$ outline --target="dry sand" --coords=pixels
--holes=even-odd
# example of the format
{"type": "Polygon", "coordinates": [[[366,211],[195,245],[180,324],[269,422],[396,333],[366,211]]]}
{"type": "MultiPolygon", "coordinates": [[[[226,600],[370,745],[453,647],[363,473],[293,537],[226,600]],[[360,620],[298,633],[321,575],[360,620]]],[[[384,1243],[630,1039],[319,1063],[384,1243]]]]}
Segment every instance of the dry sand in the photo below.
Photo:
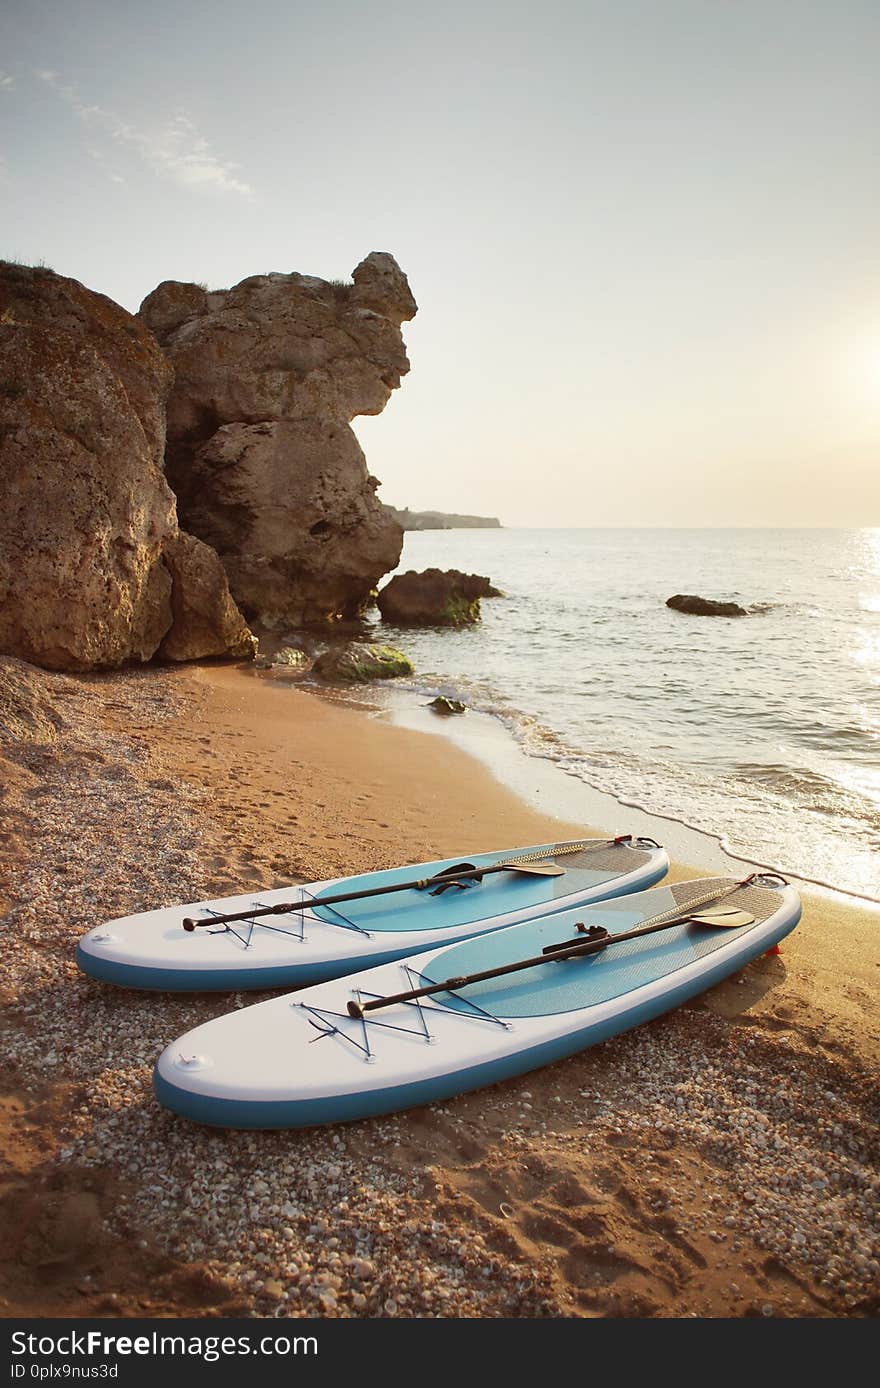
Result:
{"type": "MultiPolygon", "coordinates": [[[[22,741],[0,743],[0,905],[4,959],[0,1122],[1,1314],[573,1315],[860,1315],[878,1307],[877,1027],[879,914],[826,897],[805,897],[805,919],[777,957],[763,959],[688,1007],[570,1060],[470,1096],[397,1116],[311,1132],[233,1134],[197,1128],[158,1109],[150,1091],[151,1062],[171,1037],[247,998],[169,997],[112,990],[79,976],[72,959],[75,940],[99,919],[182,900],[583,833],[586,829],[535,814],[446,740],[387,726],[351,709],[231,667],[204,666],[84,678],[38,675],[51,714],[22,741]]],[[[675,876],[702,875],[676,864],[675,876]]]]}

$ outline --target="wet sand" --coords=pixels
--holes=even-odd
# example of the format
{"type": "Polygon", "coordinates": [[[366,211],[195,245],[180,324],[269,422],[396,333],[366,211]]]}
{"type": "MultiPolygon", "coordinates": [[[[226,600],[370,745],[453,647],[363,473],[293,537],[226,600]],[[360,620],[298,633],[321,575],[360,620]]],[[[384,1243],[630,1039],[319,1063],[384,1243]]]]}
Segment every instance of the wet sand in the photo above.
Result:
{"type": "MultiPolygon", "coordinates": [[[[309,1133],[229,1134],[199,1129],[157,1109],[150,1090],[151,1061],[170,1038],[230,1005],[217,997],[173,998],[108,989],[77,975],[74,940],[97,920],[159,904],[578,834],[591,828],[539,815],[446,739],[395,728],[362,712],[230,666],[128,672],[102,678],[37,677],[59,721],[56,737],[1,744],[0,863],[5,940],[0,1200],[11,1249],[0,1274],[1,1314],[227,1314],[244,1310],[321,1315],[859,1315],[876,1309],[878,1280],[877,1053],[878,913],[838,899],[806,895],[803,922],[781,949],[685,1008],[578,1057],[485,1091],[407,1114],[309,1133]]],[[[675,877],[702,874],[676,863],[675,877]]]]}

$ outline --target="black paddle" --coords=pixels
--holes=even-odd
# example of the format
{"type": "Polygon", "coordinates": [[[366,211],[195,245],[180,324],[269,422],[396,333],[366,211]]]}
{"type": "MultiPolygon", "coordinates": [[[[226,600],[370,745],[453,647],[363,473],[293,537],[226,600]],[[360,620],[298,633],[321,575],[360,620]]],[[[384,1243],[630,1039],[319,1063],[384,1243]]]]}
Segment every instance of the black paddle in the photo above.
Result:
{"type": "Polygon", "coordinates": [[[691,923],[728,928],[736,928],[754,921],[755,917],[743,911],[712,912],[700,913],[698,908],[712,901],[718,901],[754,880],[750,877],[725,889],[693,902],[685,909],[675,908],[676,915],[669,911],[631,930],[613,935],[602,926],[586,927],[582,922],[577,923],[576,929],[587,937],[582,943],[564,941],[546,946],[541,955],[465,976],[455,977],[417,989],[364,1002],[350,1000],[347,1005],[348,1015],[362,1020],[366,1013],[399,1003],[411,1001],[445,991],[457,991],[466,986],[543,965],[598,953],[612,945],[674,927],[691,923]]]}
{"type": "MultiPolygon", "coordinates": [[[[182,923],[185,931],[190,932],[201,926],[213,926],[271,915],[281,915],[321,905],[325,906],[412,889],[421,890],[432,888],[431,895],[440,894],[451,887],[462,886],[468,882],[480,883],[484,876],[501,871],[513,871],[535,876],[564,876],[565,868],[546,860],[546,855],[525,855],[480,869],[469,863],[458,864],[428,878],[399,883],[384,887],[356,891],[315,898],[309,902],[280,903],[239,912],[213,915],[201,919],[185,918],[182,923]]],[[[594,851],[604,848],[632,844],[632,834],[625,834],[612,839],[558,845],[549,851],[555,856],[594,851]]]]}
{"type": "Polygon", "coordinates": [[[511,861],[480,868],[466,862],[446,869],[432,877],[381,887],[319,897],[307,902],[277,904],[234,913],[221,914],[200,919],[187,918],[183,919],[183,929],[190,932],[201,926],[211,926],[269,915],[276,915],[319,906],[325,906],[407,890],[433,888],[432,894],[438,894],[452,887],[473,881],[479,883],[484,876],[501,871],[512,871],[535,876],[563,876],[566,870],[557,864],[546,861],[524,862],[511,861]]]}

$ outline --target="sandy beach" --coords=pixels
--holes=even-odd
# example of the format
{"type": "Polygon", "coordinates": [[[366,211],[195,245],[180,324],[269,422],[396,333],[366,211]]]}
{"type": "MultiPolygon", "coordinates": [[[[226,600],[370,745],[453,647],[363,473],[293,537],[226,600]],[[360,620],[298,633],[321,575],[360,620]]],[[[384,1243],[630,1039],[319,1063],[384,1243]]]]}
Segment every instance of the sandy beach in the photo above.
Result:
{"type": "MultiPolygon", "coordinates": [[[[448,740],[390,726],[363,712],[225,664],[80,677],[33,672],[44,715],[0,745],[0,903],[4,949],[0,1134],[3,1240],[0,1315],[702,1316],[848,1316],[877,1311],[880,1246],[876,1076],[880,912],[841,899],[805,893],[803,922],[781,948],[686,1008],[560,1064],[442,1105],[344,1127],[307,1132],[227,1133],[197,1128],[157,1108],[149,1083],[153,1059],[170,1039],[199,1022],[264,995],[168,997],[115,990],[79,976],[72,956],[77,938],[99,920],[160,905],[497,847],[627,828],[565,823],[533,811],[448,740]]],[[[676,862],[673,877],[702,875],[700,868],[676,862]]]]}

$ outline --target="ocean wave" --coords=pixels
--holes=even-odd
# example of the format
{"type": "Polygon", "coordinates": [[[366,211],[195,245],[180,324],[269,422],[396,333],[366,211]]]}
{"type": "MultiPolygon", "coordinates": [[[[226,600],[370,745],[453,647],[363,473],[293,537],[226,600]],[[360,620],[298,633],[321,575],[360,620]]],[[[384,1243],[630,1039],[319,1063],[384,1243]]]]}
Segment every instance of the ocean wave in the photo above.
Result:
{"type": "Polygon", "coordinates": [[[715,838],[728,857],[874,902],[880,895],[880,883],[872,888],[871,859],[877,847],[877,818],[869,801],[821,772],[807,767],[742,760],[723,767],[684,768],[669,759],[650,759],[607,742],[587,749],[544,724],[539,718],[515,706],[483,680],[427,674],[407,683],[408,690],[429,700],[439,694],[460,700],[475,711],[495,718],[508,730],[525,755],[551,761],[563,772],[595,790],[612,796],[619,804],[715,838]],[[832,828],[846,829],[853,873],[833,870],[844,860],[826,834],[832,828]],[[785,803],[794,815],[823,819],[824,852],[819,852],[819,839],[800,822],[786,822],[785,803]],[[767,843],[776,840],[776,852],[767,855],[767,843]]]}
{"type": "Polygon", "coordinates": [[[805,797],[809,797],[814,807],[833,809],[841,808],[850,795],[840,784],[824,774],[808,768],[788,765],[745,762],[739,762],[732,765],[733,773],[747,784],[769,788],[800,804],[805,797]]]}
{"type": "Polygon", "coordinates": [[[868,592],[880,591],[880,556],[855,533],[771,534],[749,531],[713,532],[501,532],[424,532],[406,536],[403,568],[451,567],[490,574],[511,595],[505,602],[484,604],[483,623],[463,631],[382,629],[382,637],[400,644],[422,672],[409,687],[414,699],[445,694],[501,721],[525,754],[557,763],[562,771],[618,801],[715,837],[735,856],[785,870],[804,878],[870,896],[880,892],[877,867],[878,817],[877,753],[880,724],[874,717],[880,654],[869,637],[872,618],[859,604],[868,592]],[[673,624],[664,599],[675,590],[731,594],[761,617],[760,622],[673,624]]]}

